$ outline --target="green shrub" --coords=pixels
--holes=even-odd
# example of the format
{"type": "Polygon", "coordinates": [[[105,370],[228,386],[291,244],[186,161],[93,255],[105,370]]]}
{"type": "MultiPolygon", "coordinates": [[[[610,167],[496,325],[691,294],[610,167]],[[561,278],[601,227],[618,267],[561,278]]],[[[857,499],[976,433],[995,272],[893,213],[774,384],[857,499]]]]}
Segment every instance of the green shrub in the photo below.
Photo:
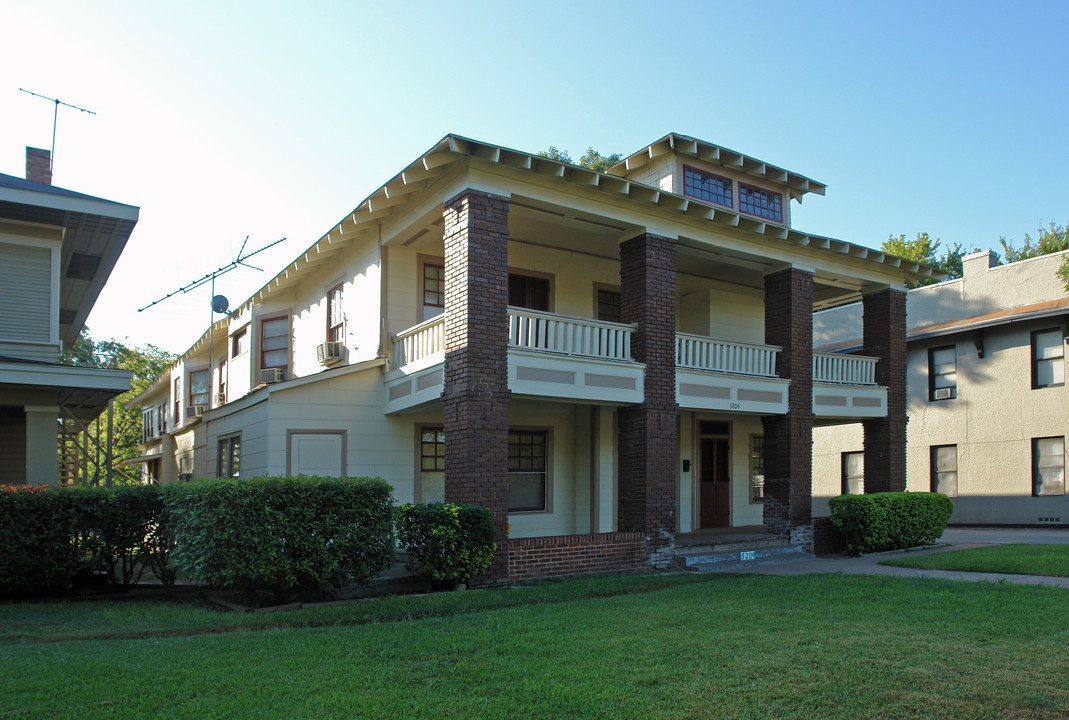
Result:
{"type": "Polygon", "coordinates": [[[0,594],[11,597],[66,590],[78,574],[88,569],[88,563],[80,546],[78,499],[83,496],[77,491],[39,486],[0,486],[0,594]]]}
{"type": "Polygon", "coordinates": [[[393,564],[392,488],[382,480],[301,477],[202,481],[171,486],[162,496],[177,546],[172,556],[175,566],[197,582],[248,590],[271,589],[279,599],[307,599],[317,597],[323,583],[338,587],[348,582],[365,580],[393,564]]]}
{"type": "Polygon", "coordinates": [[[402,504],[397,510],[398,541],[409,557],[408,567],[441,583],[465,583],[488,568],[497,550],[491,512],[488,508],[471,505],[451,503],[402,504]]]}
{"type": "Polygon", "coordinates": [[[830,498],[831,522],[846,534],[848,550],[855,553],[878,552],[934,543],[942,534],[953,511],[953,503],[947,496],[937,493],[890,492],[864,495],[846,495],[830,498]]]}

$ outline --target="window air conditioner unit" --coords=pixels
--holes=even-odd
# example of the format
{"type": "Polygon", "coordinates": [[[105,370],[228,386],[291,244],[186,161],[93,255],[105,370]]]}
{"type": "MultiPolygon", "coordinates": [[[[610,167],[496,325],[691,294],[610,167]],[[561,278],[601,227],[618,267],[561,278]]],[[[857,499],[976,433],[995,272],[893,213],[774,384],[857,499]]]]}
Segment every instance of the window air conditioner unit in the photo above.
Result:
{"type": "Polygon", "coordinates": [[[216,406],[222,405],[226,403],[226,393],[217,393],[216,398],[216,406]]]}
{"type": "Polygon", "coordinates": [[[317,346],[317,357],[320,364],[328,365],[336,363],[341,361],[344,347],[342,342],[338,341],[325,342],[317,346]]]}
{"type": "Polygon", "coordinates": [[[951,399],[952,395],[952,388],[937,388],[934,393],[934,400],[940,400],[951,399]]]}
{"type": "Polygon", "coordinates": [[[187,408],[187,419],[191,419],[201,417],[207,409],[205,405],[193,405],[188,407],[187,408]]]}
{"type": "Polygon", "coordinates": [[[260,382],[265,384],[278,383],[284,381],[284,370],[281,368],[268,368],[260,370],[260,382]]]}

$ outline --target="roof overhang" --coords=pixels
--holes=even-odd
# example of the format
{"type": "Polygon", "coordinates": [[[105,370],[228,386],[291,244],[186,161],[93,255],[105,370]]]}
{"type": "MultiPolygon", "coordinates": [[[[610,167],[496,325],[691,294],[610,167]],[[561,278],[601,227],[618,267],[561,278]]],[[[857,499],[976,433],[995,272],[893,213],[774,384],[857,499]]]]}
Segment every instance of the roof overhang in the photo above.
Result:
{"type": "Polygon", "coordinates": [[[63,227],[64,235],[61,254],[60,281],[59,335],[66,348],[74,345],[90,312],[128,240],[139,217],[139,208],[0,174],[0,218],[63,227]]]}
{"type": "Polygon", "coordinates": [[[0,362],[0,388],[17,388],[21,390],[43,390],[57,392],[57,404],[81,420],[89,420],[99,415],[109,400],[129,390],[132,375],[131,371],[32,363],[0,362]]]}

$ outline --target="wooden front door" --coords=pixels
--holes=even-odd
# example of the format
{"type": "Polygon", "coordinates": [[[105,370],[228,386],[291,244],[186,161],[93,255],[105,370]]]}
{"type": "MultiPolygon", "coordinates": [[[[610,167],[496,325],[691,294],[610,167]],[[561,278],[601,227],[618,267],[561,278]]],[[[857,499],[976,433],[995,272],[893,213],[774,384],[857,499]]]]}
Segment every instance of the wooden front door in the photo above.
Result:
{"type": "Polygon", "coordinates": [[[730,478],[728,464],[728,440],[724,438],[700,438],[700,528],[725,527],[730,524],[730,478]]]}

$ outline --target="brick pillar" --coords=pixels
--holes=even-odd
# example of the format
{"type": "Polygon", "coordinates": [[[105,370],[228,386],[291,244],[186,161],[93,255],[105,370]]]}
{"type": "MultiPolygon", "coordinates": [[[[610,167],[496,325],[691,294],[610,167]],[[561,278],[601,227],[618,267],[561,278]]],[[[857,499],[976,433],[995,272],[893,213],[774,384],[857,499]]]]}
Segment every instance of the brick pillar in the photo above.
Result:
{"type": "Polygon", "coordinates": [[[866,493],[893,491],[904,491],[906,487],[906,430],[907,424],[906,405],[906,293],[892,288],[863,296],[863,354],[878,358],[875,373],[876,384],[887,387],[887,417],[863,421],[864,437],[864,488],[866,493]]]}
{"type": "Polygon", "coordinates": [[[508,580],[507,510],[508,506],[507,444],[509,398],[507,364],[507,249],[509,200],[469,189],[444,204],[445,303],[445,359],[443,401],[446,441],[445,494],[446,500],[490,507],[493,517],[498,551],[487,573],[476,581],[484,584],[508,580]]]}
{"type": "Polygon", "coordinates": [[[812,431],[813,427],[812,340],[813,273],[792,268],[765,276],[765,342],[783,348],[778,356],[777,370],[780,377],[790,380],[787,415],[763,416],[765,463],[763,522],[766,534],[789,535],[794,544],[810,545],[812,541],[812,431]]]}
{"type": "Polygon", "coordinates": [[[619,415],[619,531],[642,531],[650,540],[650,550],[654,552],[670,544],[677,527],[677,409],[675,380],[676,240],[645,233],[621,244],[622,321],[638,325],[632,343],[633,359],[646,365],[644,402],[622,409],[619,415]]]}

